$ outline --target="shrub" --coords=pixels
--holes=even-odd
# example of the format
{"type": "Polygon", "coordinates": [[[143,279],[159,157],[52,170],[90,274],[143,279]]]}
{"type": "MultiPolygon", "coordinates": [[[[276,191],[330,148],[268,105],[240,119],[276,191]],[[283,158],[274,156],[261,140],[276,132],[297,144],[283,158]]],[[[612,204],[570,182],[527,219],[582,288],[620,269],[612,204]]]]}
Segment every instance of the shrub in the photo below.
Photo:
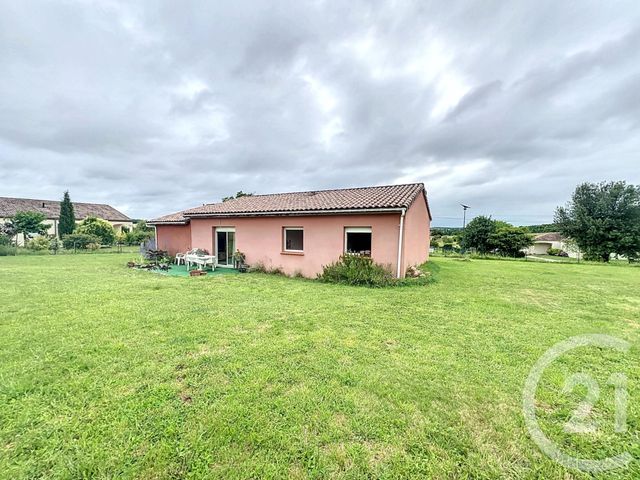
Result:
{"type": "Polygon", "coordinates": [[[39,236],[29,241],[26,246],[29,250],[38,251],[48,250],[50,247],[50,239],[45,236],[39,236]]]}
{"type": "Polygon", "coordinates": [[[262,273],[276,275],[286,275],[280,266],[276,266],[270,267],[266,265],[262,262],[257,262],[249,267],[249,272],[254,273],[262,273]]]}
{"type": "Polygon", "coordinates": [[[6,235],[0,234],[0,246],[8,246],[12,244],[11,238],[10,237],[6,235]]]}
{"type": "Polygon", "coordinates": [[[12,256],[16,254],[16,250],[15,247],[8,245],[0,245],[0,256],[12,256]]]}
{"type": "Polygon", "coordinates": [[[559,249],[553,248],[551,247],[547,249],[547,254],[551,256],[558,256],[561,252],[561,250],[559,249]]]}
{"type": "Polygon", "coordinates": [[[100,244],[100,239],[94,235],[79,233],[75,233],[73,234],[69,234],[64,236],[62,240],[63,245],[65,249],[86,249],[89,244],[100,244]]]}
{"type": "Polygon", "coordinates": [[[266,273],[274,275],[285,275],[284,271],[283,270],[280,266],[277,266],[267,269],[266,273]]]}
{"type": "Polygon", "coordinates": [[[60,243],[58,239],[55,237],[53,237],[50,241],[49,249],[50,249],[53,254],[57,254],[58,251],[60,247],[60,243]]]}
{"type": "Polygon", "coordinates": [[[379,287],[393,285],[397,282],[389,268],[375,262],[369,257],[354,255],[342,255],[338,261],[330,264],[323,267],[323,272],[317,277],[321,281],[331,283],[338,283],[352,285],[363,285],[373,287],[379,287]]]}
{"type": "Polygon", "coordinates": [[[249,267],[249,272],[256,273],[267,273],[267,268],[263,262],[257,262],[253,264],[249,267]]]}
{"type": "Polygon", "coordinates": [[[95,251],[100,249],[101,247],[100,243],[88,243],[86,247],[88,250],[95,251]]]}
{"type": "Polygon", "coordinates": [[[99,238],[98,244],[99,243],[106,245],[112,245],[115,241],[116,237],[114,228],[107,221],[94,217],[88,217],[80,223],[76,229],[76,232],[80,234],[85,234],[92,235],[99,238]]]}

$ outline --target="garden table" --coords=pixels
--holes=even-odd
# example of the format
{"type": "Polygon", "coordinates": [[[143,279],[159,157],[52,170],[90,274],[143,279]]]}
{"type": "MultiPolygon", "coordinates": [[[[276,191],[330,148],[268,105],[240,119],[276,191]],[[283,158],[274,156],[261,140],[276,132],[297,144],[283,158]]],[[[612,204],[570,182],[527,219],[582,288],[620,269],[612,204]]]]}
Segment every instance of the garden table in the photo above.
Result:
{"type": "Polygon", "coordinates": [[[184,259],[187,270],[189,270],[192,264],[197,265],[203,269],[210,265],[212,271],[215,271],[216,261],[216,256],[212,255],[204,255],[190,254],[186,254],[184,259]]]}

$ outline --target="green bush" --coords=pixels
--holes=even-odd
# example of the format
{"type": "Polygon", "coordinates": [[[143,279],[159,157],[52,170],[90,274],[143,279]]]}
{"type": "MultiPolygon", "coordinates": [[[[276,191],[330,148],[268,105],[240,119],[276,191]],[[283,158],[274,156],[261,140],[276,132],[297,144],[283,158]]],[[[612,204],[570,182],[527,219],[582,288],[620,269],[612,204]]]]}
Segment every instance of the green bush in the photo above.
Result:
{"type": "Polygon", "coordinates": [[[561,249],[557,249],[551,247],[547,249],[547,254],[551,256],[557,256],[561,253],[561,249]]]}
{"type": "Polygon", "coordinates": [[[323,272],[317,277],[321,281],[331,283],[338,283],[352,285],[361,285],[373,287],[380,287],[398,284],[389,268],[375,262],[369,257],[354,255],[342,255],[338,261],[330,264],[323,267],[323,272]]]}
{"type": "Polygon", "coordinates": [[[0,234],[0,246],[8,246],[12,244],[11,238],[9,236],[0,234]]]}
{"type": "Polygon", "coordinates": [[[105,245],[112,245],[116,239],[115,231],[110,223],[102,219],[94,217],[88,217],[80,223],[76,229],[76,233],[92,235],[99,238],[98,242],[90,242],[93,243],[99,243],[105,245]]]}
{"type": "Polygon", "coordinates": [[[0,256],[12,256],[16,254],[16,250],[15,247],[8,245],[0,245],[0,256]]]}
{"type": "Polygon", "coordinates": [[[50,247],[50,239],[45,236],[39,236],[29,241],[26,246],[27,249],[35,251],[39,251],[48,250],[50,247]]]}
{"type": "Polygon", "coordinates": [[[89,244],[100,244],[100,239],[94,235],[78,233],[70,234],[64,236],[62,241],[64,248],[70,250],[75,248],[80,249],[87,249],[89,244]]]}
{"type": "Polygon", "coordinates": [[[275,266],[271,267],[266,265],[262,262],[257,262],[249,267],[249,271],[252,273],[262,273],[276,275],[286,275],[280,266],[275,266]]]}

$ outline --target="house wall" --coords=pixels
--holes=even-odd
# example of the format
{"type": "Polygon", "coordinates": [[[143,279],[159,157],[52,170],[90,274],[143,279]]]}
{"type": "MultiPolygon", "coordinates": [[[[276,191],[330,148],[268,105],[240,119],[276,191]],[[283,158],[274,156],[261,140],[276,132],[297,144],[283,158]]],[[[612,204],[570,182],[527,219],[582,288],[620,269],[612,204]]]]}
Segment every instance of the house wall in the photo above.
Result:
{"type": "Polygon", "coordinates": [[[560,243],[558,242],[535,242],[532,246],[528,248],[527,253],[530,254],[539,255],[546,254],[548,249],[553,247],[553,243],[560,243]]]}
{"type": "Polygon", "coordinates": [[[191,229],[189,224],[185,225],[156,225],[157,244],[156,248],[159,250],[166,250],[170,255],[174,255],[179,252],[185,252],[191,249],[191,229]]]}
{"type": "Polygon", "coordinates": [[[132,231],[132,230],[134,226],[133,222],[121,221],[108,221],[112,226],[114,229],[116,233],[122,233],[124,227],[125,228],[129,230],[127,231],[132,231]]]}
{"type": "Polygon", "coordinates": [[[429,259],[430,232],[430,221],[425,198],[421,193],[410,206],[405,215],[402,277],[405,274],[407,267],[420,265],[429,259]]]}
{"type": "Polygon", "coordinates": [[[526,252],[527,254],[540,255],[546,254],[548,249],[551,248],[562,250],[568,253],[569,257],[574,258],[579,258],[579,253],[571,248],[566,242],[560,241],[536,241],[532,246],[528,248],[526,252]]]}
{"type": "MultiPolygon", "coordinates": [[[[214,227],[235,227],[236,248],[245,253],[247,264],[263,263],[267,267],[280,267],[285,273],[292,275],[299,272],[308,277],[314,277],[322,271],[322,266],[337,260],[344,250],[344,227],[372,227],[372,258],[377,262],[389,266],[395,274],[397,266],[398,239],[400,215],[396,213],[388,214],[266,217],[244,217],[209,219],[191,219],[191,247],[204,249],[214,253],[214,227]],[[302,227],[304,231],[304,254],[299,254],[283,252],[283,227],[302,227]]],[[[165,234],[159,232],[159,238],[165,234]]]]}

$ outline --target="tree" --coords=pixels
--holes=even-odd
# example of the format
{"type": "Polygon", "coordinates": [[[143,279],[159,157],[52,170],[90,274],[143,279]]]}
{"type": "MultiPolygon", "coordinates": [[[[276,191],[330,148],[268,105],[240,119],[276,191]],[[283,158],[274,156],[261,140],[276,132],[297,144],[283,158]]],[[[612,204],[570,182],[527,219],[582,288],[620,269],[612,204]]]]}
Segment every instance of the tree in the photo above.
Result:
{"type": "Polygon", "coordinates": [[[467,224],[460,237],[460,244],[463,249],[467,249],[472,248],[476,249],[478,253],[485,254],[493,250],[493,247],[490,240],[491,235],[496,232],[497,229],[496,222],[489,217],[485,216],[477,216],[467,224]]]}
{"type": "Polygon", "coordinates": [[[248,196],[252,196],[255,194],[251,193],[246,193],[241,190],[237,192],[235,196],[231,196],[225,197],[221,200],[224,202],[237,198],[248,196]]]}
{"type": "Polygon", "coordinates": [[[522,227],[515,227],[507,222],[491,219],[491,217],[481,216],[474,218],[466,227],[461,236],[461,246],[465,249],[474,248],[479,253],[484,254],[495,251],[504,256],[520,256],[522,250],[532,245],[533,241],[526,228],[522,227]]]}
{"type": "Polygon", "coordinates": [[[10,221],[0,224],[0,245],[8,245],[12,244],[12,240],[17,234],[16,228],[14,224],[10,221]]]}
{"type": "Polygon", "coordinates": [[[508,225],[504,226],[498,226],[497,230],[489,236],[489,243],[493,249],[497,250],[500,255],[515,257],[525,255],[521,251],[533,244],[532,236],[528,232],[526,228],[508,225]]]}
{"type": "Polygon", "coordinates": [[[94,217],[88,217],[80,223],[76,229],[76,233],[88,235],[93,235],[99,238],[101,243],[104,245],[112,245],[115,240],[115,232],[112,226],[106,221],[102,219],[94,217]]]}
{"type": "Polygon", "coordinates": [[[640,187],[628,184],[622,180],[617,182],[585,183],[578,185],[566,207],[557,207],[554,219],[559,231],[565,236],[571,238],[584,253],[587,259],[598,259],[607,263],[613,253],[624,255],[631,260],[640,256],[640,187]]]}
{"type": "Polygon", "coordinates": [[[65,235],[73,233],[76,227],[76,222],[73,205],[70,199],[69,192],[65,191],[60,207],[60,214],[58,230],[61,237],[65,235]]]}
{"type": "Polygon", "coordinates": [[[123,226],[123,243],[130,245],[134,245],[139,244],[146,241],[151,238],[153,238],[155,233],[153,228],[147,225],[146,221],[142,220],[136,220],[133,229],[130,231],[125,231],[123,226]]]}
{"type": "Polygon", "coordinates": [[[10,220],[11,225],[16,234],[23,233],[25,245],[31,237],[31,235],[46,235],[49,227],[42,223],[47,219],[45,215],[39,212],[31,211],[18,211],[10,220]]]}

